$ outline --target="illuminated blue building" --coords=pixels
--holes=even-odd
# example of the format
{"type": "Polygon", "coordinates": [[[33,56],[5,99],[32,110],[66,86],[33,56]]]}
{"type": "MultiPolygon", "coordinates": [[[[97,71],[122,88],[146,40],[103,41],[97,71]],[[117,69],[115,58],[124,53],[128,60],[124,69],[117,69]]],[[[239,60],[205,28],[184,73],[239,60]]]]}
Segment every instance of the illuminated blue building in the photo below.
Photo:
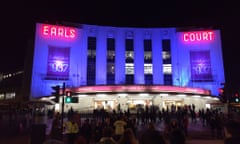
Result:
{"type": "Polygon", "coordinates": [[[180,105],[187,104],[195,104],[200,108],[213,101],[217,101],[218,89],[225,80],[222,53],[220,30],[212,29],[207,29],[182,31],[177,28],[144,28],[122,27],[87,25],[83,24],[75,27],[37,23],[35,39],[33,68],[32,71],[31,98],[37,98],[51,96],[52,86],[61,85],[64,81],[66,84],[66,89],[74,92],[76,96],[86,101],[85,107],[98,107],[99,101],[104,105],[108,102],[113,109],[117,103],[128,103],[128,105],[141,103],[146,104],[152,104],[162,106],[170,104],[176,104],[180,105]],[[196,100],[183,98],[178,98],[185,94],[189,97],[195,96],[199,96],[198,101],[204,99],[202,103],[197,105],[196,100]],[[168,98],[162,99],[162,95],[168,94],[168,98]],[[124,92],[124,99],[118,100],[124,92]],[[146,100],[140,103],[139,100],[146,100]]]}

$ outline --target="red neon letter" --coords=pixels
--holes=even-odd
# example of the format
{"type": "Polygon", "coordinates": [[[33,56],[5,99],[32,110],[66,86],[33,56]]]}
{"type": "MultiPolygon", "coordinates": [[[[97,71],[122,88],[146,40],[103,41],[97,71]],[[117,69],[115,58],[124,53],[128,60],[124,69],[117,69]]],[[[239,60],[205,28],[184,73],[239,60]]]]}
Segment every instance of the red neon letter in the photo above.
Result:
{"type": "Polygon", "coordinates": [[[63,37],[64,36],[64,32],[63,28],[59,28],[58,31],[58,35],[59,37],[63,37]]]}
{"type": "Polygon", "coordinates": [[[213,38],[213,32],[208,32],[209,36],[209,40],[212,40],[213,38]]]}
{"type": "Polygon", "coordinates": [[[188,33],[184,33],[183,37],[184,41],[188,42],[187,41],[189,40],[188,35],[188,33]]]}
{"type": "Polygon", "coordinates": [[[43,35],[48,35],[49,31],[49,27],[46,25],[44,26],[43,27],[43,35]]]}
{"type": "Polygon", "coordinates": [[[50,32],[51,37],[52,36],[56,36],[57,34],[57,32],[56,27],[51,27],[50,32]]]}
{"type": "Polygon", "coordinates": [[[73,29],[70,29],[70,37],[73,38],[75,37],[76,33],[77,32],[73,29]]]}
{"type": "Polygon", "coordinates": [[[203,32],[202,34],[203,36],[202,40],[208,40],[208,33],[207,32],[203,32]]]}

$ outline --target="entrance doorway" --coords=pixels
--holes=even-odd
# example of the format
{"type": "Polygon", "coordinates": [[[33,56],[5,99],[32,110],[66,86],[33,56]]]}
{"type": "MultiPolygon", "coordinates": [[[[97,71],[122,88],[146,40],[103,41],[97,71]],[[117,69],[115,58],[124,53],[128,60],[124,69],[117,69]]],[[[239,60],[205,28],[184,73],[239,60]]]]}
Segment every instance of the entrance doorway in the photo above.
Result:
{"type": "Polygon", "coordinates": [[[165,109],[170,108],[168,109],[175,108],[183,106],[183,101],[179,100],[165,100],[163,103],[163,108],[165,109]]]}
{"type": "Polygon", "coordinates": [[[95,101],[94,104],[94,108],[96,109],[100,109],[98,110],[103,109],[107,111],[112,111],[116,106],[115,105],[115,101],[103,100],[98,100],[100,101],[95,101]]]}

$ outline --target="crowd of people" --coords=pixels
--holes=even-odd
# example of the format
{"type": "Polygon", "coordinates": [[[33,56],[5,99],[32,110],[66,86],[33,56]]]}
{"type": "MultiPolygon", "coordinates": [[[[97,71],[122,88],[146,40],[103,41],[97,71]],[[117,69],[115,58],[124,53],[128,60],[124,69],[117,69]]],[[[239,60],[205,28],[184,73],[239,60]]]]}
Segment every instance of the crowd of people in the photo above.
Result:
{"type": "MultiPolygon", "coordinates": [[[[119,112],[114,111],[110,113],[106,112],[101,114],[96,114],[91,118],[83,118],[79,113],[72,111],[67,115],[67,121],[64,122],[63,128],[64,132],[63,134],[64,138],[68,144],[88,144],[92,143],[97,144],[154,144],[156,143],[161,144],[165,144],[167,141],[171,144],[184,144],[188,135],[188,126],[190,122],[193,123],[201,122],[203,127],[208,127],[211,129],[212,137],[221,138],[223,133],[223,129],[224,115],[217,110],[208,109],[204,109],[196,111],[194,105],[182,107],[177,107],[173,104],[171,107],[166,109],[158,110],[153,107],[145,107],[145,109],[138,110],[136,114],[132,114],[128,111],[117,111],[119,112]],[[164,123],[164,129],[165,130],[161,131],[156,128],[156,123],[164,123]],[[140,132],[138,129],[139,125],[147,127],[145,130],[140,132]]],[[[55,114],[53,122],[51,131],[49,135],[50,139],[55,139],[61,141],[62,139],[60,116],[59,114],[55,114]]]]}
{"type": "MultiPolygon", "coordinates": [[[[173,105],[161,110],[153,106],[147,106],[144,108],[138,109],[137,112],[133,113],[128,110],[124,111],[119,110],[117,111],[107,112],[103,110],[95,110],[90,115],[86,116],[85,114],[79,113],[71,109],[65,116],[68,118],[63,122],[61,122],[62,118],[60,113],[54,113],[51,111],[48,112],[48,119],[52,119],[50,134],[46,136],[46,142],[50,140],[60,141],[65,141],[69,144],[93,144],[115,143],[120,144],[143,144],[166,143],[166,140],[172,144],[178,143],[179,144],[184,144],[188,135],[188,131],[189,123],[201,123],[202,126],[210,129],[212,137],[217,138],[223,138],[223,129],[225,118],[223,113],[216,109],[202,109],[196,110],[194,105],[191,105],[179,107],[173,105]],[[163,123],[164,129],[160,131],[156,126],[163,123]],[[138,127],[145,127],[144,131],[140,131],[138,127]]],[[[14,110],[0,115],[0,128],[6,130],[1,132],[1,136],[6,138],[6,135],[15,136],[27,132],[31,132],[32,126],[37,115],[34,115],[31,110],[26,109],[24,110],[14,110]]]]}

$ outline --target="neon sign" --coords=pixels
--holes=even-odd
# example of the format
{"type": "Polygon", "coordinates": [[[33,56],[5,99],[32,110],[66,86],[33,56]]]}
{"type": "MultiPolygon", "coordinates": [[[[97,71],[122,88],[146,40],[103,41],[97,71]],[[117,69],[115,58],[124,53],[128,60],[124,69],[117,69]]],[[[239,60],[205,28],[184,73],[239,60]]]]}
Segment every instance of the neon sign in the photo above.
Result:
{"type": "Polygon", "coordinates": [[[198,31],[196,32],[189,32],[183,33],[183,41],[186,42],[194,42],[199,41],[197,42],[202,41],[212,41],[214,36],[214,35],[213,31],[198,31]]]}
{"type": "Polygon", "coordinates": [[[53,25],[42,25],[41,32],[42,35],[48,37],[54,37],[59,38],[72,39],[76,38],[76,33],[77,33],[75,28],[61,26],[53,25]]]}

